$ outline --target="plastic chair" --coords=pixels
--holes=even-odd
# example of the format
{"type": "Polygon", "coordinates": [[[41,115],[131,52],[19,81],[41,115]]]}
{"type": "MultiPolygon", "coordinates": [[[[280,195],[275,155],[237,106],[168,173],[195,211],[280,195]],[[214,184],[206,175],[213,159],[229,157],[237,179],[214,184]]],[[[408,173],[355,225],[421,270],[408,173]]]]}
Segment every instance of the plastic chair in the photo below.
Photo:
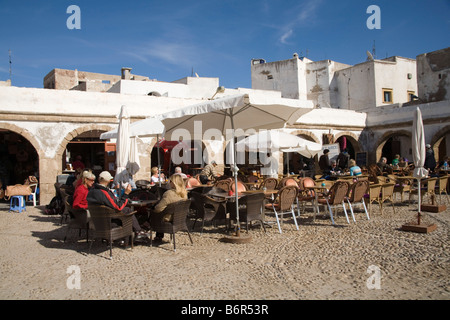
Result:
{"type": "Polygon", "coordinates": [[[19,213],[23,211],[26,211],[25,200],[24,196],[11,196],[10,205],[10,210],[8,211],[18,211],[19,213]]]}
{"type": "Polygon", "coordinates": [[[33,206],[36,206],[37,200],[37,195],[39,192],[38,184],[37,183],[35,184],[31,184],[29,185],[31,190],[31,195],[29,196],[29,200],[32,201],[33,201],[33,206]]]}

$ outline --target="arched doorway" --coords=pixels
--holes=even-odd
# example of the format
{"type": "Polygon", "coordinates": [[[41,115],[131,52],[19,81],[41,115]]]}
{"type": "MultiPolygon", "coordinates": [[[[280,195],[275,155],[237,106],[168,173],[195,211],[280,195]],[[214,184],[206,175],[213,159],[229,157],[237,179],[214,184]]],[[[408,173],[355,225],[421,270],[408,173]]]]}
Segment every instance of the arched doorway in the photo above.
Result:
{"type": "Polygon", "coordinates": [[[438,162],[443,162],[444,158],[450,156],[450,126],[446,126],[435,134],[431,142],[434,151],[438,162]]]}
{"type": "Polygon", "coordinates": [[[379,145],[377,149],[377,162],[383,157],[387,157],[387,163],[391,163],[395,156],[398,155],[403,158],[410,162],[412,161],[411,135],[405,132],[394,132],[385,137],[383,141],[379,145]]]}
{"type": "Polygon", "coordinates": [[[3,187],[5,190],[7,185],[19,184],[23,184],[28,176],[36,176],[39,180],[39,157],[38,153],[30,141],[23,136],[15,132],[5,129],[0,129],[0,175],[3,187]]]}
{"type": "Polygon", "coordinates": [[[102,130],[92,129],[93,130],[88,130],[78,135],[69,142],[67,144],[62,154],[62,164],[63,172],[68,173],[74,170],[74,163],[77,159],[80,160],[85,168],[93,169],[92,170],[97,177],[102,171],[107,170],[114,176],[115,172],[116,153],[115,143],[111,143],[100,139],[100,134],[106,131],[102,130]]]}

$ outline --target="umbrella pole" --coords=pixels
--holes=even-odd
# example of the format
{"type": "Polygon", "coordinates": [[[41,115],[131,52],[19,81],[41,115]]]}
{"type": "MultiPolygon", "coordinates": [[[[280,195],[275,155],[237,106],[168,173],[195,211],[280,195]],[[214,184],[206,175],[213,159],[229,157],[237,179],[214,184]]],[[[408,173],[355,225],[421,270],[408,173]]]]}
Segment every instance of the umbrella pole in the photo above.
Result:
{"type": "Polygon", "coordinates": [[[157,151],[158,167],[159,183],[159,187],[161,187],[161,173],[160,156],[160,150],[159,135],[157,135],[157,146],[158,144],[157,151]]]}
{"type": "Polygon", "coordinates": [[[235,193],[236,215],[236,231],[235,235],[223,238],[222,241],[230,243],[246,243],[250,242],[251,238],[249,235],[243,236],[240,233],[239,207],[238,198],[238,180],[237,175],[238,177],[237,162],[235,144],[235,137],[233,117],[232,110],[228,115],[230,118],[232,130],[232,144],[233,151],[232,149],[233,161],[233,168],[235,184],[235,193]]]}
{"type": "Polygon", "coordinates": [[[421,223],[421,192],[421,178],[418,178],[418,220],[417,224],[420,225],[421,223]]]}
{"type": "Polygon", "coordinates": [[[235,181],[235,193],[236,213],[236,236],[240,238],[240,225],[239,214],[238,193],[238,180],[237,175],[238,177],[237,164],[237,160],[236,156],[237,156],[236,152],[235,143],[235,134],[234,129],[235,131],[234,125],[233,116],[231,113],[230,118],[232,129],[232,143],[233,151],[232,149],[233,159],[233,170],[235,181]]]}

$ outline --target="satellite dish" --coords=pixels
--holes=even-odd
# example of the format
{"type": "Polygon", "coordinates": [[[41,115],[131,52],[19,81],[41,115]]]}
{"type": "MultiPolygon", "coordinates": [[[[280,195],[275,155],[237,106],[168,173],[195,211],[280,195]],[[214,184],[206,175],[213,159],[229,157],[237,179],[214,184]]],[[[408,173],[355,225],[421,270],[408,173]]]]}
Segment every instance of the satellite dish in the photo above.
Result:
{"type": "Polygon", "coordinates": [[[367,57],[368,57],[367,60],[369,61],[373,61],[374,59],[372,54],[368,51],[366,51],[367,57]]]}

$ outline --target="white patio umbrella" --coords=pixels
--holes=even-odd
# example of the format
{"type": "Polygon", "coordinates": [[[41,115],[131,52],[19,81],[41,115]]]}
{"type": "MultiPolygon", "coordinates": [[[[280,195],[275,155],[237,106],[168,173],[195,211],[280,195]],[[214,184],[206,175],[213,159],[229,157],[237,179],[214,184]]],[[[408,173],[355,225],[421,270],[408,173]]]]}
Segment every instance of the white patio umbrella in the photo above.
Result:
{"type": "MultiPolygon", "coordinates": [[[[148,118],[134,122],[129,125],[130,142],[130,162],[129,166],[133,175],[139,170],[140,166],[139,159],[137,151],[136,138],[139,137],[157,137],[157,142],[156,147],[159,143],[159,136],[164,136],[165,129],[163,123],[159,120],[153,117],[148,118]]],[[[110,139],[118,139],[118,128],[109,131],[101,134],[100,138],[105,140],[110,139]]],[[[160,162],[159,151],[158,154],[158,167],[160,172],[160,162]]],[[[162,181],[159,181],[160,186],[162,181]]]]}
{"type": "Polygon", "coordinates": [[[257,133],[249,136],[243,139],[236,143],[236,150],[239,151],[245,149],[246,151],[261,152],[279,151],[282,149],[293,147],[299,147],[304,140],[304,139],[288,133],[282,131],[276,130],[262,130],[257,133]]]}
{"type": "Polygon", "coordinates": [[[417,106],[414,116],[413,120],[412,133],[412,150],[413,160],[415,168],[413,172],[413,176],[417,179],[418,183],[418,225],[420,225],[421,207],[421,179],[428,176],[428,171],[424,167],[426,152],[425,136],[421,112],[417,106]]]}
{"type": "MultiPolygon", "coordinates": [[[[300,146],[296,147],[284,148],[279,151],[281,151],[287,153],[297,152],[298,153],[303,156],[308,158],[309,159],[313,157],[317,154],[322,150],[322,146],[320,143],[316,143],[302,138],[299,138],[303,140],[300,146]]],[[[287,163],[288,171],[288,176],[289,174],[289,160],[287,163]]]]}
{"type": "MultiPolygon", "coordinates": [[[[311,107],[302,107],[300,100],[286,99],[271,99],[265,98],[258,101],[258,97],[250,96],[246,94],[238,94],[204,102],[183,108],[156,116],[164,123],[166,130],[166,136],[170,136],[176,129],[184,129],[191,133],[201,132],[202,134],[209,129],[218,129],[225,137],[230,129],[232,136],[231,141],[234,141],[234,129],[240,129],[245,130],[250,128],[257,129],[270,129],[281,128],[287,123],[292,124],[301,116],[312,109],[311,107]]],[[[236,235],[240,237],[240,228],[238,198],[237,192],[235,196],[237,219],[237,231],[236,235]]],[[[233,147],[233,156],[235,182],[237,186],[237,174],[236,157],[234,143],[230,143],[233,147]]]]}
{"type": "MultiPolygon", "coordinates": [[[[296,152],[305,154],[305,156],[309,155],[313,156],[321,150],[321,145],[307,140],[303,138],[278,130],[262,130],[255,134],[245,138],[236,143],[236,148],[237,152],[244,150],[255,152],[274,152],[278,151],[285,152],[296,152]]],[[[289,166],[288,171],[289,173],[289,166]]]]}

